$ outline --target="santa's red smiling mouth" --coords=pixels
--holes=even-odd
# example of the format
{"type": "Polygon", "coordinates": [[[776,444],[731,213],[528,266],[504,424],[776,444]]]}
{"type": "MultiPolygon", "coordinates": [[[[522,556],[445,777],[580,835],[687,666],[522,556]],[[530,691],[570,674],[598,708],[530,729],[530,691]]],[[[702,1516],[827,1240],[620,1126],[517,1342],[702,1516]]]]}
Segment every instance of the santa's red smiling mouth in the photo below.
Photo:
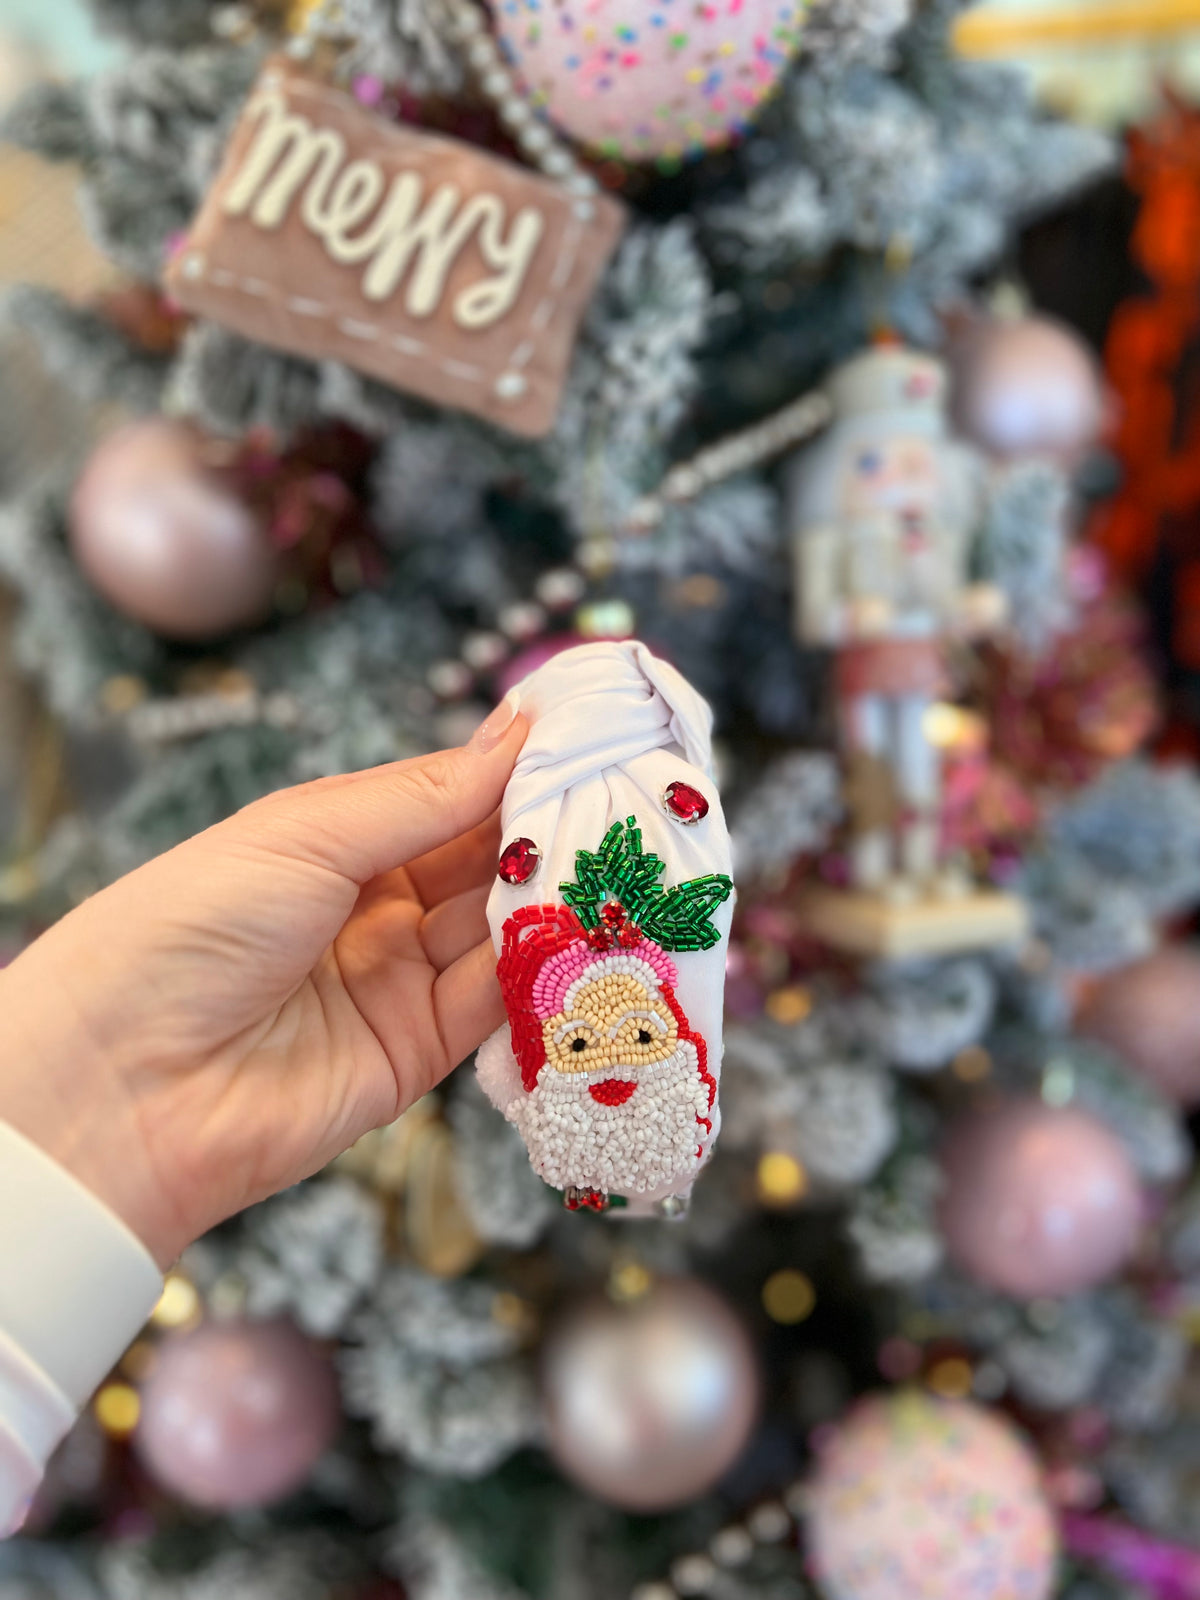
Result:
{"type": "Polygon", "coordinates": [[[634,1092],[637,1086],[635,1082],[611,1078],[589,1087],[589,1094],[601,1105],[616,1106],[624,1104],[634,1092]]]}

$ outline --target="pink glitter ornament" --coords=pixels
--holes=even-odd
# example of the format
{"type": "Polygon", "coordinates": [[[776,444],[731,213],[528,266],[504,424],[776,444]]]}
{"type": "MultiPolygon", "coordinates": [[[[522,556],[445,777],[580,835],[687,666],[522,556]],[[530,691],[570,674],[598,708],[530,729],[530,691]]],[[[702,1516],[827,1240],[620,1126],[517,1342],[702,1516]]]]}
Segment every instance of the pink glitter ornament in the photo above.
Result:
{"type": "Polygon", "coordinates": [[[1058,1297],[1100,1282],[1115,1273],[1134,1249],[1143,1212],[1142,1194],[1130,1160],[1119,1140],[1091,1115],[1075,1107],[1055,1108],[1032,1096],[996,1102],[964,1117],[952,1131],[943,1155],[944,1187],[941,1202],[941,1222],[949,1252],[960,1267],[982,1283],[1018,1298],[1058,1297]]]}
{"type": "Polygon", "coordinates": [[[1176,1102],[1188,1108],[1200,1104],[1200,953],[1185,945],[1168,945],[1100,980],[1082,1004],[1076,1023],[1077,1031],[1112,1048],[1128,1066],[1176,1102]]]}
{"type": "Polygon", "coordinates": [[[1007,1420],[971,1402],[938,1400],[913,1390],[889,1396],[869,1396],[824,1440],[808,1498],[807,1535],[812,1570],[827,1600],[1045,1600],[1053,1585],[1056,1541],[1052,1515],[1040,1488],[1036,1461],[1007,1420]]]}
{"type": "Polygon", "coordinates": [[[678,159],[701,150],[719,148],[743,130],[776,85],[799,38],[806,0],[648,0],[568,0],[549,8],[537,0],[499,0],[494,9],[496,32],[527,90],[556,127],[606,156],[637,161],[653,158],[678,159]]]}
{"type": "Polygon", "coordinates": [[[336,1381],[330,1365],[291,1323],[210,1322],[164,1339],[142,1392],[142,1412],[134,1443],[145,1466],[164,1489],[195,1506],[222,1510],[270,1504],[298,1488],[338,1430],[340,1411],[336,1381]]]}

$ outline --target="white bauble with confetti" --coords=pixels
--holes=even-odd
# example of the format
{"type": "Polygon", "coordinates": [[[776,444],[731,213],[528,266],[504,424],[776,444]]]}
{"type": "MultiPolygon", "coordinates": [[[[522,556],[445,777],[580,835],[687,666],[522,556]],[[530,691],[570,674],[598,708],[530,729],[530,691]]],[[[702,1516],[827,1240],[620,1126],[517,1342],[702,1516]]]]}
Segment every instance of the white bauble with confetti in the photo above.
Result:
{"type": "Polygon", "coordinates": [[[826,1600],[1046,1600],[1052,1590],[1057,1546],[1053,1516],[1041,1489],[1036,1459],[1013,1427],[1000,1415],[971,1402],[942,1400],[913,1391],[867,1397],[839,1424],[821,1449],[808,1500],[807,1537],[813,1573],[826,1600]]]}
{"type": "Polygon", "coordinates": [[[558,129],[601,154],[630,161],[673,160],[723,146],[743,130],[778,83],[799,38],[807,0],[563,0],[497,0],[494,9],[496,32],[528,95],[558,129]]]}

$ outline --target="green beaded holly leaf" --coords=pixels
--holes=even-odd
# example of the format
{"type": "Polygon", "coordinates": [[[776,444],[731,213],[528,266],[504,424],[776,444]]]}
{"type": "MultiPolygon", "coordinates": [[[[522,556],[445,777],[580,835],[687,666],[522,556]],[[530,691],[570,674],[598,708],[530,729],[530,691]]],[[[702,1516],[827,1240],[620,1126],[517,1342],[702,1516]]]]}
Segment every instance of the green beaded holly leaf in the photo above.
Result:
{"type": "Polygon", "coordinates": [[[722,937],[711,921],[712,914],[733,892],[733,881],[724,874],[709,874],[665,889],[658,881],[666,867],[662,859],[642,849],[642,835],[634,816],[612,824],[596,853],[580,849],[576,855],[576,881],[559,885],[564,901],[575,912],[585,930],[597,929],[603,924],[605,908],[616,904],[644,935],[668,951],[696,951],[710,949],[722,937]]]}

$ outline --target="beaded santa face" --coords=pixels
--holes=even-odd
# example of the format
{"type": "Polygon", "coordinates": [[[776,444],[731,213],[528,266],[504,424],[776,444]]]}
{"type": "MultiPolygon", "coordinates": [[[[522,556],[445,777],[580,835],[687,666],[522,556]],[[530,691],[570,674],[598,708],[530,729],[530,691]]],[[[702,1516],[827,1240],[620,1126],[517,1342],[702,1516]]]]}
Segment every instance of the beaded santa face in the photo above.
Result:
{"type": "Polygon", "coordinates": [[[566,903],[524,906],[506,921],[498,967],[522,1089],[505,1111],[522,1133],[535,1168],[548,1184],[576,1195],[578,1203],[601,1206],[612,1196],[657,1196],[688,1185],[704,1161],[713,1127],[717,1083],[709,1068],[705,1039],[692,1030],[676,996],[678,970],[669,952],[707,949],[719,938],[710,914],[733,891],[730,879],[716,874],[663,890],[657,882],[664,863],[643,851],[635,818],[610,830],[598,852],[578,852],[576,882],[559,886],[566,903]]]}

